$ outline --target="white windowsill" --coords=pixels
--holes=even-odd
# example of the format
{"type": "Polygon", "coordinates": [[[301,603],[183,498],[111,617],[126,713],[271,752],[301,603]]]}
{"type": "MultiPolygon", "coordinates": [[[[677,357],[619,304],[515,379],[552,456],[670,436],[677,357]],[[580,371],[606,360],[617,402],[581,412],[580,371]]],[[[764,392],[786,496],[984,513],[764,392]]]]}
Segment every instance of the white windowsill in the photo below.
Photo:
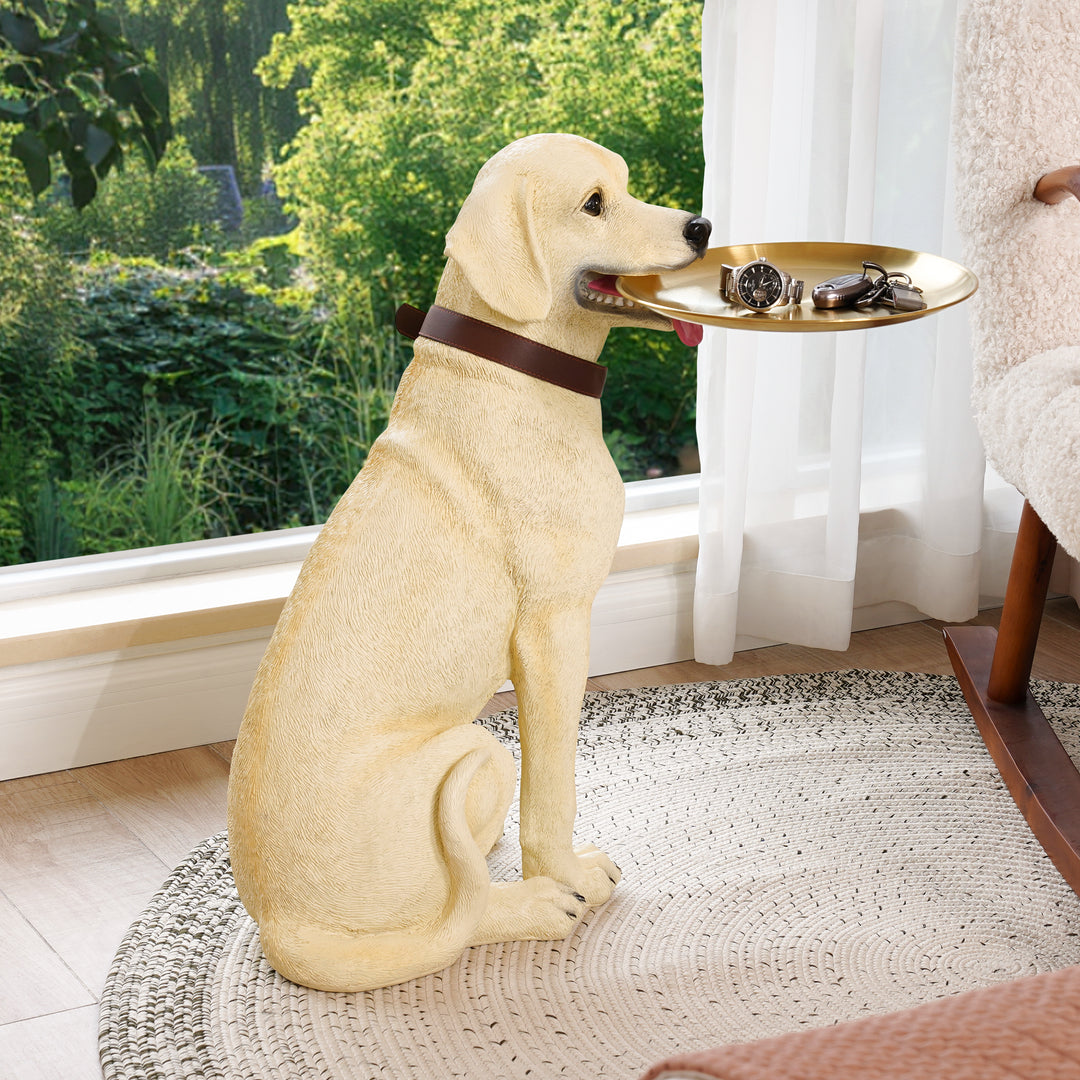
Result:
{"type": "MultiPolygon", "coordinates": [[[[54,660],[273,625],[293,585],[302,562],[320,527],[309,527],[0,569],[0,667],[54,660]]],[[[697,554],[697,476],[627,484],[627,510],[612,573],[691,561],[697,554]]]]}

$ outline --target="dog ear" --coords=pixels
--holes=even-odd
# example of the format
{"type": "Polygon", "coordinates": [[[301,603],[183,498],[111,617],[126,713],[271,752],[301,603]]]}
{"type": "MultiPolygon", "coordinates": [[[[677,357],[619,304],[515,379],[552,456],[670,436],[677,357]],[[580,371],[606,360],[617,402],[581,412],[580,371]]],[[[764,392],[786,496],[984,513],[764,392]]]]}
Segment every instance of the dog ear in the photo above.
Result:
{"type": "Polygon", "coordinates": [[[536,184],[527,174],[508,175],[502,170],[485,174],[483,169],[446,237],[445,255],[459,264],[473,287],[488,306],[510,319],[524,322],[541,320],[549,314],[553,298],[551,282],[535,231],[534,201],[536,184]]]}

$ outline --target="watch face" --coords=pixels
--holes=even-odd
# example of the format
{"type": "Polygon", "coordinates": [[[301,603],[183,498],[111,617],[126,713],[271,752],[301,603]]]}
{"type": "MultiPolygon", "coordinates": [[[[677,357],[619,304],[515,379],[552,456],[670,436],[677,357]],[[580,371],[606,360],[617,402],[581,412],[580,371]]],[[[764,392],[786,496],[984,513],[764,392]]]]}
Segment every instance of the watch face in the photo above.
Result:
{"type": "Polygon", "coordinates": [[[753,262],[744,267],[737,280],[736,289],[741,301],[749,307],[757,309],[765,309],[773,306],[779,302],[783,294],[783,281],[778,270],[768,262],[753,262]]]}

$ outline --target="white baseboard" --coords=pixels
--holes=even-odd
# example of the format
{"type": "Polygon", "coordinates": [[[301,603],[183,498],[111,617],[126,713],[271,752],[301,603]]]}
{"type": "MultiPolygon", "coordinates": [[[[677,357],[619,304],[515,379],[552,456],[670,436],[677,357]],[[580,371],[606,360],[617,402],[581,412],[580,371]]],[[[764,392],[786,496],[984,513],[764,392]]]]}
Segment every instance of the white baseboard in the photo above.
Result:
{"type": "MultiPolygon", "coordinates": [[[[0,780],[233,739],[236,735],[251,684],[272,628],[268,627],[0,668],[0,780]]],[[[692,657],[693,562],[624,571],[610,575],[594,603],[590,673],[595,675],[674,662],[692,657]]]]}
{"type": "Polygon", "coordinates": [[[183,640],[171,643],[0,668],[0,697],[6,704],[0,723],[0,780],[234,738],[256,668],[270,634],[267,629],[183,640]]]}

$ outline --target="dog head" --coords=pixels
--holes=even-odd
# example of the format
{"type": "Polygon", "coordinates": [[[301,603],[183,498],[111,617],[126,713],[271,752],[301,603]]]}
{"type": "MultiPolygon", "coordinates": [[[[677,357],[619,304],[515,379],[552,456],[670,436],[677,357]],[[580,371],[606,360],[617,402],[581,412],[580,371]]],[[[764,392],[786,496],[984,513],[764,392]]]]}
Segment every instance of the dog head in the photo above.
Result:
{"type": "Polygon", "coordinates": [[[482,167],[446,240],[446,256],[458,264],[473,289],[487,306],[508,320],[526,323],[555,318],[604,320],[603,330],[612,325],[639,324],[671,330],[672,321],[624,301],[614,288],[615,276],[657,273],[685,266],[704,254],[711,227],[706,220],[686,212],[644,203],[627,194],[628,167],[620,156],[589,140],[569,134],[538,134],[516,141],[496,154],[482,167]]]}

